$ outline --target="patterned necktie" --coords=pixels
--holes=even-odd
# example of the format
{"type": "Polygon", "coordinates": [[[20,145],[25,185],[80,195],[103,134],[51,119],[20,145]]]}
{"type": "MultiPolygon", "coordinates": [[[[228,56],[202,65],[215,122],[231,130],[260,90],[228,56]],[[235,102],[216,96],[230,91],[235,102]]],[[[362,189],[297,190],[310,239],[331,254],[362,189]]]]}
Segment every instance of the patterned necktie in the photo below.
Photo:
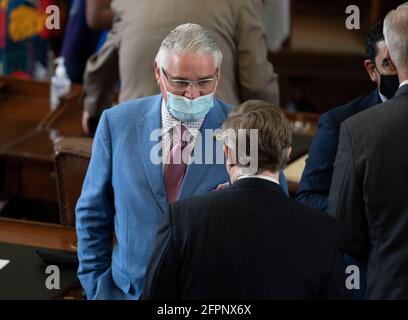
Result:
{"type": "Polygon", "coordinates": [[[179,130],[180,133],[178,137],[177,141],[173,141],[170,151],[169,164],[167,165],[165,177],[165,188],[166,190],[168,203],[172,203],[176,201],[181,185],[183,181],[187,165],[183,160],[182,154],[187,142],[182,140],[183,135],[186,130],[185,126],[181,124],[181,130],[179,130]]]}

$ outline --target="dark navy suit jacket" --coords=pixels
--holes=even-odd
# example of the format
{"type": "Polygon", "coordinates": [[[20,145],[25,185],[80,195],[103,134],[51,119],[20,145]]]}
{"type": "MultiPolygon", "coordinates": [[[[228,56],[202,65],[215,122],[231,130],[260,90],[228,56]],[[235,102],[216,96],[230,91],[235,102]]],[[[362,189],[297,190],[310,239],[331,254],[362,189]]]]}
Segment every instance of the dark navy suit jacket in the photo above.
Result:
{"type": "Polygon", "coordinates": [[[377,89],[367,95],[361,96],[342,106],[333,109],[321,115],[318,125],[318,129],[311,146],[306,162],[306,166],[299,185],[296,198],[300,201],[311,207],[327,212],[328,208],[328,199],[333,171],[333,165],[337,151],[340,126],[343,121],[352,116],[366,109],[382,102],[377,89]]]}

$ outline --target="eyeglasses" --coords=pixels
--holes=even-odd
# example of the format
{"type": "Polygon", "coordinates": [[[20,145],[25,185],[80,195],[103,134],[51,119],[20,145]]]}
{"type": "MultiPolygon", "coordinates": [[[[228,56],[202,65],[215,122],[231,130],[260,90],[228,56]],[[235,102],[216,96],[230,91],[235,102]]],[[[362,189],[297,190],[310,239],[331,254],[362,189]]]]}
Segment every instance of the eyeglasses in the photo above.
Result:
{"type": "Polygon", "coordinates": [[[166,78],[171,87],[176,91],[181,92],[185,92],[188,88],[190,85],[194,85],[198,90],[202,91],[206,91],[214,90],[216,82],[218,79],[218,68],[216,71],[213,77],[199,80],[174,79],[169,76],[164,70],[165,69],[161,68],[162,72],[166,78]]]}

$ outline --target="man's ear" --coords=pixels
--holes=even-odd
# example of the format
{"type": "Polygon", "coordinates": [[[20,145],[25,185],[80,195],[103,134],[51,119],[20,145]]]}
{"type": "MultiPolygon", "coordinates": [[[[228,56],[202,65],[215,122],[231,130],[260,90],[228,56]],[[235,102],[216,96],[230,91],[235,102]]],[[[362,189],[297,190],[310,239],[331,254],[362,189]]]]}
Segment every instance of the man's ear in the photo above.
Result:
{"type": "Polygon", "coordinates": [[[224,144],[224,147],[223,147],[226,160],[226,166],[228,171],[233,167],[236,165],[235,157],[231,150],[227,145],[228,144],[224,144]]]}
{"type": "Polygon", "coordinates": [[[158,85],[160,85],[161,74],[159,65],[158,64],[155,60],[154,63],[154,72],[156,80],[158,85]]]}
{"type": "Polygon", "coordinates": [[[365,59],[364,62],[364,66],[370,78],[373,82],[378,83],[378,76],[376,72],[375,71],[375,66],[371,59],[365,59]]]}
{"type": "Polygon", "coordinates": [[[226,158],[226,162],[228,163],[229,155],[229,149],[227,145],[225,143],[223,147],[225,158],[226,158]]]}

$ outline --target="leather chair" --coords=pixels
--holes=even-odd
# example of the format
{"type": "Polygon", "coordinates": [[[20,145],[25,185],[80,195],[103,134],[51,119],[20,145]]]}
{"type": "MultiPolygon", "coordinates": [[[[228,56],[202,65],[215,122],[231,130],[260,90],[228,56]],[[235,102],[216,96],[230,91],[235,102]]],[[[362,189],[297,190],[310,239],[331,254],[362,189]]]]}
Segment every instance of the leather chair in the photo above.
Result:
{"type": "Polygon", "coordinates": [[[66,137],[61,137],[54,142],[55,158],[54,156],[57,179],[57,184],[60,222],[63,225],[73,227],[75,226],[75,207],[81,192],[83,183],[91,156],[92,142],[92,138],[66,137]]]}

